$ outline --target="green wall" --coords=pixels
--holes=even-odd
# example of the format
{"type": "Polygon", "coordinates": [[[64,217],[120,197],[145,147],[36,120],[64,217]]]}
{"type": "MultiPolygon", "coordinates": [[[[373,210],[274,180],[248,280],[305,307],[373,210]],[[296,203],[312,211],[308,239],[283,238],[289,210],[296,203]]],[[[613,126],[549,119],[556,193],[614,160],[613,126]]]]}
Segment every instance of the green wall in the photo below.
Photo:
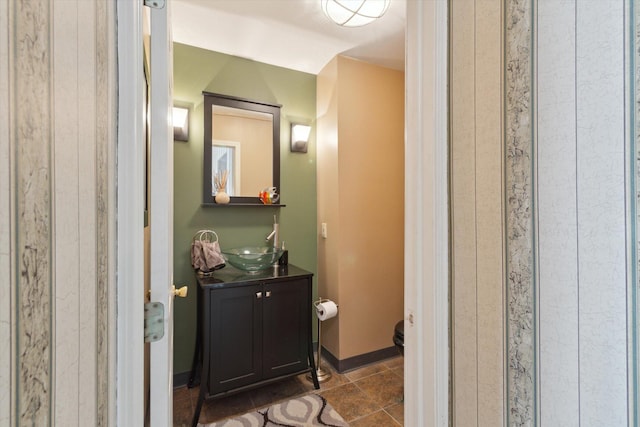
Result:
{"type": "Polygon", "coordinates": [[[178,286],[189,285],[188,298],[176,298],[174,306],[174,374],[181,374],[190,371],[195,344],[197,283],[190,262],[190,242],[198,229],[213,229],[217,233],[222,247],[264,243],[265,236],[272,230],[273,215],[278,214],[280,226],[280,239],[285,241],[289,254],[289,262],[314,273],[314,299],[317,293],[316,175],[315,121],[316,115],[316,75],[300,72],[176,43],[174,47],[174,102],[191,106],[189,142],[174,142],[174,283],[178,286]],[[284,208],[256,207],[201,207],[202,194],[203,144],[203,103],[202,90],[282,105],[281,114],[281,203],[286,204],[284,208]],[[290,121],[308,122],[314,125],[307,153],[290,153],[289,148],[290,121]]]}

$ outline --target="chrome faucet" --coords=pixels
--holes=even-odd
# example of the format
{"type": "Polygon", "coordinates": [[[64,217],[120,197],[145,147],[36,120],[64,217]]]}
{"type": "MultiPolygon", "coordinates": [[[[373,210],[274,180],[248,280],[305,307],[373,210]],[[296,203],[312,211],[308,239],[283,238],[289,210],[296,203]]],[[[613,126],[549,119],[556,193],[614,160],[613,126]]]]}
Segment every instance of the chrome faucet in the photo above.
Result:
{"type": "Polygon", "coordinates": [[[279,248],[279,225],[277,222],[276,215],[274,215],[274,218],[273,229],[270,234],[266,237],[265,241],[269,242],[269,240],[273,239],[273,247],[277,249],[279,248]]]}

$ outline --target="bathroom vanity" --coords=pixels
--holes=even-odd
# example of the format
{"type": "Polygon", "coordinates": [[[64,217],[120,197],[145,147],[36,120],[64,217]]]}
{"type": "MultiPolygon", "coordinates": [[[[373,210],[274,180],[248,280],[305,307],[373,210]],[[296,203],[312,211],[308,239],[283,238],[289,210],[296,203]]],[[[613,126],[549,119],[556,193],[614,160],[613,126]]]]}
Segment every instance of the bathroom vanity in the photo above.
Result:
{"type": "Polygon", "coordinates": [[[193,386],[196,377],[200,371],[200,393],[193,420],[193,426],[197,425],[203,402],[209,398],[217,398],[310,371],[315,388],[319,389],[312,348],[312,273],[291,265],[278,266],[252,274],[228,266],[207,277],[198,276],[198,333],[195,358],[189,385],[193,386]]]}

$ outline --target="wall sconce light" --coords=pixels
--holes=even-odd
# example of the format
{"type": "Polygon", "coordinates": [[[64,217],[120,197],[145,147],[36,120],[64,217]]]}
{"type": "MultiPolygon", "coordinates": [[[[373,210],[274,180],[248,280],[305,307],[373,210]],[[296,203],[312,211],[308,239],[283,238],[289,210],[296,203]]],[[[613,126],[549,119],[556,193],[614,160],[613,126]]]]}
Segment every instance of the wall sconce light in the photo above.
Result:
{"type": "Polygon", "coordinates": [[[325,14],[338,25],[346,27],[357,27],[366,25],[383,16],[389,7],[391,0],[321,0],[321,7],[325,14]]]}
{"type": "Polygon", "coordinates": [[[177,107],[173,106],[173,118],[174,140],[181,141],[189,141],[189,109],[182,107],[177,107]]]}
{"type": "Polygon", "coordinates": [[[291,123],[291,152],[299,152],[306,153],[311,129],[311,126],[307,125],[291,123]]]}

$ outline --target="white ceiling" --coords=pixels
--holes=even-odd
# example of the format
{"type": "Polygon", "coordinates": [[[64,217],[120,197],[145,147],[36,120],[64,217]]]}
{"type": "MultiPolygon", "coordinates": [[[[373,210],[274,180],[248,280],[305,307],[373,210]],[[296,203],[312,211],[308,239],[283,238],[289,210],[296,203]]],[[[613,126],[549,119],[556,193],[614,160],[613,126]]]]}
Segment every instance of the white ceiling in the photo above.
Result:
{"type": "Polygon", "coordinates": [[[316,74],[334,57],[340,54],[382,66],[399,70],[404,70],[404,56],[406,0],[392,0],[389,9],[381,19],[362,27],[352,28],[340,27],[328,19],[320,8],[320,0],[172,0],[173,38],[176,42],[300,71],[316,74]]]}

